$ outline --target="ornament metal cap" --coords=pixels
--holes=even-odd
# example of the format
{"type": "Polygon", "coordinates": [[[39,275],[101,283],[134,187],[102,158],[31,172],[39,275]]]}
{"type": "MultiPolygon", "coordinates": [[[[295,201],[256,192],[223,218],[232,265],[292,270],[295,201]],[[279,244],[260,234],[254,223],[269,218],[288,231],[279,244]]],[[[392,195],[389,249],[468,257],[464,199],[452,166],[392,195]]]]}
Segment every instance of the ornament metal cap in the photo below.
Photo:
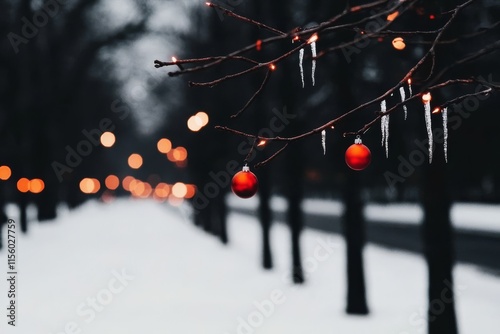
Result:
{"type": "Polygon", "coordinates": [[[356,144],[362,144],[362,140],[360,135],[357,135],[357,136],[354,142],[356,144]]]}
{"type": "Polygon", "coordinates": [[[242,169],[243,172],[249,172],[250,170],[250,169],[247,164],[245,164],[242,169]]]}

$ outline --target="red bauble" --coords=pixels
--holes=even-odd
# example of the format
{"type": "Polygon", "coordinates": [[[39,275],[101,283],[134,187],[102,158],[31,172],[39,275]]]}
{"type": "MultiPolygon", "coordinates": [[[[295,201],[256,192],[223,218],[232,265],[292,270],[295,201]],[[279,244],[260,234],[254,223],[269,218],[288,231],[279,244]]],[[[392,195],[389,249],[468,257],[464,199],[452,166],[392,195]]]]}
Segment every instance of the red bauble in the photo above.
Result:
{"type": "Polygon", "coordinates": [[[371,160],[371,153],[368,147],[362,144],[361,138],[356,138],[355,143],[348,148],[345,154],[345,160],[347,165],[352,169],[358,171],[364,170],[370,164],[371,160]]]}
{"type": "Polygon", "coordinates": [[[255,195],[258,189],[258,180],[256,176],[250,171],[248,166],[244,166],[242,171],[236,173],[232,179],[231,187],[234,194],[242,198],[249,198],[255,195]]]}

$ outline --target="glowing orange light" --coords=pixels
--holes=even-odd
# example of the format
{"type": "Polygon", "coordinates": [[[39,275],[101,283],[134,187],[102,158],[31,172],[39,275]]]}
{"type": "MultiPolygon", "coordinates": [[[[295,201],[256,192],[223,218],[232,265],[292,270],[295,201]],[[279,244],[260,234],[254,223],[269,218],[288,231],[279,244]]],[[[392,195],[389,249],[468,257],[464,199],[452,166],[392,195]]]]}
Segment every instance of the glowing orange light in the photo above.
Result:
{"type": "Polygon", "coordinates": [[[127,191],[130,191],[130,185],[131,183],[134,179],[135,178],[131,176],[127,176],[123,179],[122,183],[122,187],[127,191]]]}
{"type": "Polygon", "coordinates": [[[100,189],[101,187],[100,183],[97,179],[93,178],[91,180],[93,184],[93,193],[97,193],[100,189]]]}
{"type": "Polygon", "coordinates": [[[143,162],[141,155],[134,153],[135,154],[131,154],[128,159],[128,164],[131,168],[135,169],[139,169],[142,166],[143,162]]]}
{"type": "Polygon", "coordinates": [[[144,198],[145,198],[149,197],[152,193],[153,191],[152,187],[148,182],[144,182],[143,184],[144,188],[140,196],[144,198]]]}
{"type": "Polygon", "coordinates": [[[272,64],[269,65],[270,70],[274,71],[276,69],[276,65],[272,64]]]}
{"type": "Polygon", "coordinates": [[[187,122],[188,129],[194,132],[198,132],[203,126],[203,121],[199,116],[195,115],[189,118],[187,122]]]}
{"type": "Polygon", "coordinates": [[[145,190],[145,185],[142,181],[138,180],[135,180],[131,182],[130,187],[130,191],[134,197],[140,197],[145,190]]]}
{"type": "Polygon", "coordinates": [[[299,40],[300,39],[299,36],[295,36],[292,40],[294,42],[299,40]]]}
{"type": "Polygon", "coordinates": [[[422,94],[422,101],[425,103],[429,103],[432,99],[431,93],[429,92],[422,94]]]}
{"type": "Polygon", "coordinates": [[[392,13],[387,16],[387,21],[393,21],[398,17],[399,13],[400,12],[396,11],[392,13]]]}
{"type": "Polygon", "coordinates": [[[429,19],[434,20],[435,19],[435,15],[431,14],[430,13],[429,19]]]}
{"type": "Polygon", "coordinates": [[[30,187],[30,181],[26,178],[22,178],[18,180],[17,184],[17,188],[20,192],[25,193],[29,191],[30,187]]]}
{"type": "Polygon", "coordinates": [[[105,132],[101,135],[100,140],[100,141],[103,146],[108,148],[113,146],[115,143],[116,139],[115,135],[111,132],[105,132]]]}
{"type": "Polygon", "coordinates": [[[168,196],[170,192],[170,187],[165,183],[159,183],[155,188],[154,195],[159,198],[164,199],[166,199],[168,196]]]}
{"type": "Polygon", "coordinates": [[[212,3],[208,2],[205,3],[206,5],[211,7],[212,5],[212,3]]]}
{"type": "Polygon", "coordinates": [[[94,193],[95,188],[95,184],[93,180],[94,179],[87,178],[85,178],[81,180],[79,185],[82,192],[86,194],[90,194],[94,193]]]}
{"type": "Polygon", "coordinates": [[[261,41],[260,39],[256,41],[256,49],[257,51],[261,51],[262,47],[262,39],[261,41]]]}
{"type": "Polygon", "coordinates": [[[392,44],[394,48],[398,50],[402,50],[405,49],[406,45],[403,38],[399,37],[397,37],[393,39],[392,44]]]}
{"type": "Polygon", "coordinates": [[[258,147],[266,145],[267,141],[266,143],[266,140],[262,140],[258,143],[257,147],[258,145],[258,147]]]}
{"type": "Polygon", "coordinates": [[[176,161],[176,158],[174,156],[174,151],[176,150],[171,150],[167,153],[167,157],[169,161],[174,162],[176,161]]]}
{"type": "Polygon", "coordinates": [[[117,176],[113,175],[108,175],[110,176],[106,177],[105,182],[106,187],[110,190],[116,190],[120,184],[119,179],[117,176]]]}
{"type": "Polygon", "coordinates": [[[191,184],[187,185],[186,184],[187,191],[185,196],[183,196],[187,199],[193,198],[195,196],[196,192],[196,186],[194,185],[189,185],[191,184]]]}
{"type": "Polygon", "coordinates": [[[316,33],[314,34],[308,39],[307,43],[310,44],[314,43],[315,42],[319,39],[318,35],[316,33]]]}
{"type": "Polygon", "coordinates": [[[432,112],[432,114],[437,114],[441,112],[441,108],[440,107],[436,107],[432,112]]]}
{"type": "Polygon", "coordinates": [[[44,190],[45,186],[44,181],[40,179],[34,179],[29,182],[30,191],[35,194],[41,193],[44,190]]]}
{"type": "Polygon", "coordinates": [[[407,84],[411,84],[412,83],[412,79],[410,77],[407,82],[409,83],[407,84]]]}
{"type": "Polygon", "coordinates": [[[202,120],[202,126],[206,126],[209,122],[209,118],[208,114],[202,111],[199,111],[195,116],[202,120]]]}
{"type": "Polygon", "coordinates": [[[179,183],[177,183],[173,185],[171,190],[173,195],[174,196],[178,198],[184,198],[186,195],[188,191],[187,186],[183,183],[177,182],[179,183]]]}
{"type": "Polygon", "coordinates": [[[157,144],[157,149],[158,147],[159,152],[167,154],[172,148],[172,144],[171,141],[165,138],[163,138],[159,140],[157,144]]]}
{"type": "Polygon", "coordinates": [[[0,169],[0,179],[3,180],[7,180],[11,177],[12,173],[10,167],[6,166],[1,166],[0,169]]]}
{"type": "Polygon", "coordinates": [[[173,150],[173,156],[176,162],[177,161],[182,161],[186,160],[188,155],[187,150],[183,147],[181,146],[173,150]]]}
{"type": "Polygon", "coordinates": [[[177,58],[174,56],[171,57],[172,62],[176,63],[177,62],[177,58]]]}

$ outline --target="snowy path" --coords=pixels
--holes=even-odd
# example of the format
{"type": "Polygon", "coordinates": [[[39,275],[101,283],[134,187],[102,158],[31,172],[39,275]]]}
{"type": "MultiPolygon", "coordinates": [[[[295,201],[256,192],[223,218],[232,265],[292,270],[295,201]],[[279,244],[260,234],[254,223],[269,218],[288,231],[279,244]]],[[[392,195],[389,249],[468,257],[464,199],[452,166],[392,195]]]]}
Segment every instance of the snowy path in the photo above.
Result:
{"type": "MultiPolygon", "coordinates": [[[[295,289],[286,278],[290,267],[288,231],[284,225],[273,225],[272,240],[276,269],[265,273],[259,268],[260,242],[258,224],[250,217],[231,214],[229,229],[231,244],[226,247],[193,226],[177,210],[149,201],[121,200],[108,205],[92,202],[70,213],[64,213],[54,223],[30,224],[30,235],[19,237],[19,301],[18,326],[14,329],[6,325],[6,279],[0,280],[0,302],[2,311],[0,333],[45,334],[76,333],[107,334],[114,333],[127,334],[150,333],[197,334],[271,333],[304,334],[346,333],[351,334],[404,334],[423,333],[426,286],[426,270],[422,258],[369,245],[366,249],[366,268],[369,302],[372,313],[369,317],[348,317],[343,314],[345,287],[344,266],[344,245],[340,238],[317,231],[307,230],[302,239],[304,263],[308,272],[307,285],[295,289]]],[[[458,317],[462,334],[496,333],[500,327],[498,312],[500,301],[500,279],[480,272],[470,266],[458,265],[455,271],[458,294],[458,317]]],[[[0,254],[1,267],[6,268],[6,253],[4,249],[0,254]]]]}
{"type": "MultiPolygon", "coordinates": [[[[452,205],[450,214],[453,226],[459,229],[487,232],[500,233],[500,205],[469,203],[456,203],[452,205]]],[[[385,205],[374,203],[368,203],[364,209],[364,215],[368,222],[373,221],[380,221],[401,224],[417,225],[421,223],[423,218],[423,209],[419,204],[411,203],[398,203],[385,205]]],[[[305,213],[311,213],[330,216],[341,216],[344,209],[342,202],[336,200],[318,199],[305,199],[302,206],[305,213]]],[[[234,197],[230,197],[229,202],[230,206],[235,208],[252,209],[256,209],[258,205],[258,199],[255,197],[243,202],[234,197]]],[[[274,196],[271,201],[272,209],[278,212],[285,212],[287,205],[286,200],[282,197],[274,196]]]]}

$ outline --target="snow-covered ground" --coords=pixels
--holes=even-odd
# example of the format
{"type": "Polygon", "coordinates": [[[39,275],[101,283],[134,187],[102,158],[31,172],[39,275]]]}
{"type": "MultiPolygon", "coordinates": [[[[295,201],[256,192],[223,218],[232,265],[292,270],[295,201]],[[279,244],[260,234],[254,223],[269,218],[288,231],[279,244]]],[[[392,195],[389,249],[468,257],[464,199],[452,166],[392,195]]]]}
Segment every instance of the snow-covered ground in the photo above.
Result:
{"type": "MultiPolygon", "coordinates": [[[[453,226],[457,228],[478,231],[500,233],[500,205],[460,203],[456,203],[452,205],[450,214],[453,226]]],[[[409,224],[413,225],[420,224],[423,218],[423,212],[422,208],[419,204],[411,203],[400,203],[384,205],[372,203],[368,203],[364,209],[364,215],[368,222],[373,221],[379,221],[402,224],[409,224]]],[[[332,216],[341,216],[344,209],[342,202],[334,200],[316,199],[305,199],[302,205],[304,212],[332,216]]],[[[233,207],[237,208],[256,209],[258,205],[258,199],[254,197],[244,202],[240,201],[233,197],[229,197],[229,204],[233,207]]],[[[273,197],[271,203],[274,210],[280,212],[285,211],[287,204],[285,199],[281,197],[273,197]]]]}
{"type": "MultiPolygon", "coordinates": [[[[5,278],[0,280],[0,300],[1,310],[0,333],[45,334],[76,333],[108,334],[112,333],[129,334],[146,333],[203,334],[266,333],[309,334],[345,333],[350,334],[404,334],[425,333],[426,271],[423,259],[419,256],[368,245],[365,250],[368,296],[371,313],[368,317],[347,316],[343,313],[345,297],[345,261],[343,240],[335,236],[307,229],[302,237],[303,259],[307,274],[307,284],[296,288],[289,281],[290,258],[289,232],[284,224],[275,224],[272,229],[272,244],[276,268],[266,273],[260,267],[260,230],[255,218],[231,213],[229,221],[230,244],[226,247],[191,224],[180,209],[147,200],[123,200],[107,204],[91,202],[72,212],[63,212],[55,222],[39,224],[32,222],[28,236],[18,236],[18,316],[16,329],[6,325],[7,287],[5,278]]],[[[500,326],[498,311],[500,304],[500,278],[480,272],[472,266],[458,265],[455,270],[457,290],[457,313],[462,334],[497,333],[500,326]]],[[[6,268],[7,254],[5,248],[0,254],[0,267],[6,268]]],[[[9,216],[16,219],[14,211],[9,216]]]]}

